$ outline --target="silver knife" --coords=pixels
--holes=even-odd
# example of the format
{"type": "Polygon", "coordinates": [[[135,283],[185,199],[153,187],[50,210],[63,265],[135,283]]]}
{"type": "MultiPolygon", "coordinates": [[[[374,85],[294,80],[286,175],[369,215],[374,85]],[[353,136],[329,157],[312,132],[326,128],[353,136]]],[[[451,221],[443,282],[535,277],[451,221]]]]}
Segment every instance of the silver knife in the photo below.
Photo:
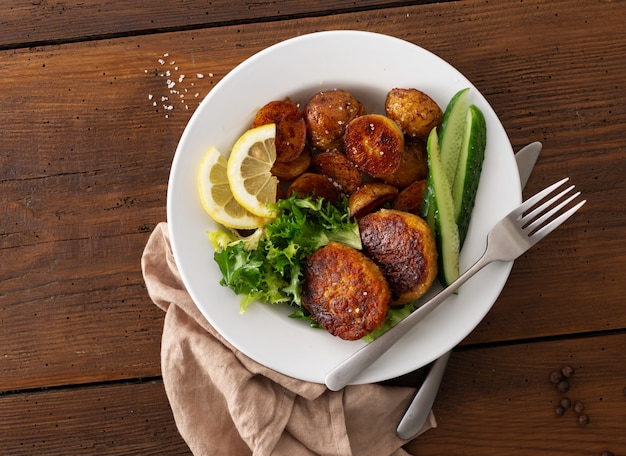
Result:
{"type": "MultiPolygon", "coordinates": [[[[423,426],[427,419],[438,392],[451,352],[447,352],[435,361],[432,366],[397,428],[397,435],[402,439],[410,439],[416,436],[423,426]]],[[[540,153],[542,148],[542,142],[533,142],[519,150],[515,155],[522,190],[524,189],[540,153]]]]}

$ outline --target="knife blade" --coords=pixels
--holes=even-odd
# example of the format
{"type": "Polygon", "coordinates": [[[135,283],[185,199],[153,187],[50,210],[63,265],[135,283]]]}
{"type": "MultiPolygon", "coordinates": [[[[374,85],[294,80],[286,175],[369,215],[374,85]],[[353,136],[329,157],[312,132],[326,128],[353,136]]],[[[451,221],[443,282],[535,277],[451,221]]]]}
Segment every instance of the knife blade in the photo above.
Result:
{"type": "MultiPolygon", "coordinates": [[[[438,392],[451,352],[447,352],[435,361],[432,365],[427,375],[398,426],[396,432],[399,438],[409,440],[416,436],[422,428],[427,419],[438,392]]],[[[522,148],[515,154],[515,158],[520,178],[520,182],[522,190],[524,189],[542,149],[542,143],[537,141],[529,144],[522,148]]]]}
{"type": "Polygon", "coordinates": [[[518,170],[520,178],[521,189],[524,189],[536,162],[542,149],[542,142],[537,141],[527,145],[518,151],[515,155],[518,170]]]}

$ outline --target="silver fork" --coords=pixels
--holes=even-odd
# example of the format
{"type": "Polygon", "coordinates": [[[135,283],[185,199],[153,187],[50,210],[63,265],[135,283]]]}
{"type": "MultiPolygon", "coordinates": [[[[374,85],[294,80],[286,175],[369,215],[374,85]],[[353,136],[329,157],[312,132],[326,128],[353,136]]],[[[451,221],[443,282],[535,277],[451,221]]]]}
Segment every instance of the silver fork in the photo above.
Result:
{"type": "Polygon", "coordinates": [[[456,280],[394,327],[352,355],[332,370],[325,378],[325,384],[330,390],[337,391],[343,388],[403,337],[409,331],[483,267],[495,261],[511,261],[517,258],[559,226],[576,212],[587,200],[583,200],[563,212],[561,211],[580,195],[580,191],[572,193],[574,185],[569,186],[548,200],[544,200],[563,186],[570,178],[565,178],[548,187],[530,198],[498,222],[488,233],[486,250],[480,259],[456,280]]]}

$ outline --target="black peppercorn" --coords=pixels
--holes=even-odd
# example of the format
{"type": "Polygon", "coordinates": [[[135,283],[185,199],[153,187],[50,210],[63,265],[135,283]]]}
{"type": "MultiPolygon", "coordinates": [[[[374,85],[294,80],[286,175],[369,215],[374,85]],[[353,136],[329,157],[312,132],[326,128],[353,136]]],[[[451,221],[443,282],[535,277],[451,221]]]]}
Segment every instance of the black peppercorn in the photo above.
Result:
{"type": "Polygon", "coordinates": [[[569,391],[569,384],[567,381],[563,380],[557,384],[557,390],[562,393],[565,393],[569,391]]]}
{"type": "Polygon", "coordinates": [[[555,408],[555,414],[558,416],[562,416],[566,410],[561,406],[560,405],[555,408]]]}
{"type": "Polygon", "coordinates": [[[614,453],[610,451],[603,451],[601,454],[601,456],[614,456],[614,453]]]}
{"type": "Polygon", "coordinates": [[[571,377],[574,373],[574,369],[572,366],[568,365],[566,366],[564,366],[561,370],[562,375],[567,378],[571,377]]]}
{"type": "Polygon", "coordinates": [[[571,401],[568,397],[561,399],[560,404],[564,409],[568,409],[571,405],[571,401]]]}
{"type": "Polygon", "coordinates": [[[553,371],[550,375],[550,381],[555,384],[558,384],[562,379],[562,373],[558,371],[553,371]]]}
{"type": "Polygon", "coordinates": [[[578,414],[582,413],[584,409],[584,406],[581,401],[576,401],[574,404],[574,411],[578,414]]]}
{"type": "Polygon", "coordinates": [[[581,425],[586,425],[589,423],[589,419],[588,415],[584,414],[578,417],[578,423],[581,425]]]}

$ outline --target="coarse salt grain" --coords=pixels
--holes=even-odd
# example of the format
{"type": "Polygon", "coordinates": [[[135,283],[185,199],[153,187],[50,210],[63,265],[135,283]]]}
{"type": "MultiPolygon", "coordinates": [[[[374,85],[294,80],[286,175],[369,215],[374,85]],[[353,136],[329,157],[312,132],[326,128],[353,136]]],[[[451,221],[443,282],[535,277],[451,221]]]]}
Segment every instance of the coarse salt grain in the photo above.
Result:
{"type": "Polygon", "coordinates": [[[199,79],[200,79],[204,78],[204,74],[200,73],[199,73],[195,76],[199,79]]]}
{"type": "Polygon", "coordinates": [[[161,59],[158,59],[158,63],[162,65],[166,64],[165,63],[165,60],[161,59]]]}

